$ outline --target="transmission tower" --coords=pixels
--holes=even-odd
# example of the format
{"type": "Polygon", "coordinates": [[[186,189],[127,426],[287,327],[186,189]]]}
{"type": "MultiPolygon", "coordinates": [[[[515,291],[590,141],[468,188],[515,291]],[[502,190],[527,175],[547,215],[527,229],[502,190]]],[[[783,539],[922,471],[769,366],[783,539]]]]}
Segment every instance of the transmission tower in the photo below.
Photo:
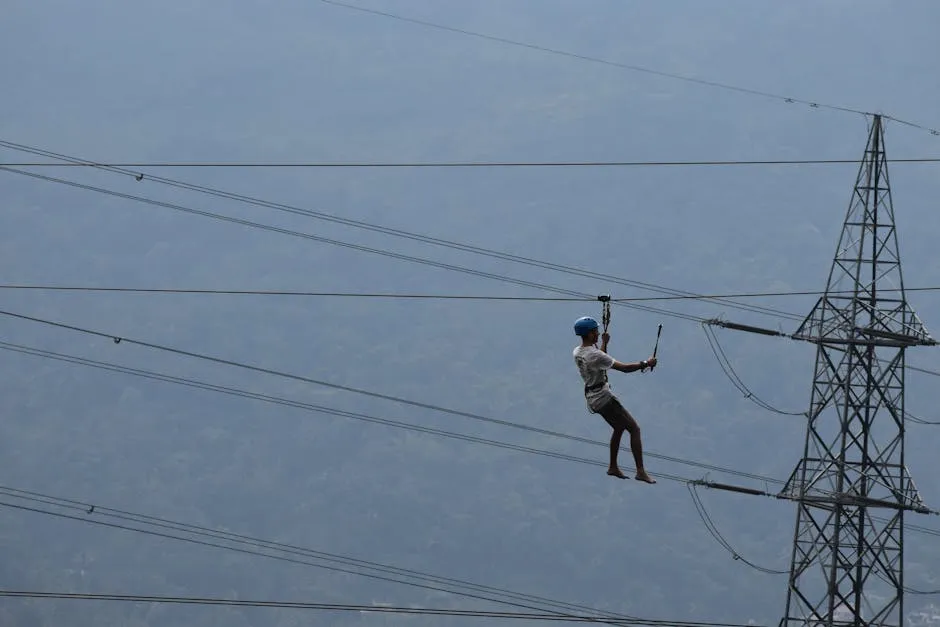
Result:
{"type": "Polygon", "coordinates": [[[817,344],[816,361],[803,457],[781,493],[798,503],[785,613],[780,626],[901,626],[903,622],[903,527],[905,511],[928,513],[905,466],[904,378],[905,350],[911,346],[936,345],[905,299],[888,174],[881,116],[875,115],[824,293],[793,337],[817,344]]]}

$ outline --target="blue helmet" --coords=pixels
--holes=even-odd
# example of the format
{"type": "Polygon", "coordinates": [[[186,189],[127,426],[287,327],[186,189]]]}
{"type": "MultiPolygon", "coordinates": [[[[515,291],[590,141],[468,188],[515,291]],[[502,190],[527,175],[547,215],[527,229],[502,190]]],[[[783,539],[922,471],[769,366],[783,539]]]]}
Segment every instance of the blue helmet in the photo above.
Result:
{"type": "Polygon", "coordinates": [[[574,323],[574,330],[577,335],[582,337],[599,327],[598,323],[594,318],[588,317],[581,317],[574,323]]]}

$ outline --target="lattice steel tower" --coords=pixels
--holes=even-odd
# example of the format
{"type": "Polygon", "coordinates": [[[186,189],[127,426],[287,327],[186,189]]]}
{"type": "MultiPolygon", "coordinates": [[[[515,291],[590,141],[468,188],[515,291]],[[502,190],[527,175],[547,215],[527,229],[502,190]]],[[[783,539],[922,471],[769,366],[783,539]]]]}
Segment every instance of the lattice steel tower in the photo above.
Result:
{"type": "Polygon", "coordinates": [[[817,350],[804,454],[781,494],[798,502],[785,614],[780,627],[799,625],[870,625],[901,626],[903,622],[903,524],[905,511],[927,511],[905,466],[904,447],[905,426],[904,391],[905,348],[936,344],[908,304],[904,292],[888,175],[881,116],[873,116],[866,148],[824,293],[793,337],[815,343],[817,350]]]}

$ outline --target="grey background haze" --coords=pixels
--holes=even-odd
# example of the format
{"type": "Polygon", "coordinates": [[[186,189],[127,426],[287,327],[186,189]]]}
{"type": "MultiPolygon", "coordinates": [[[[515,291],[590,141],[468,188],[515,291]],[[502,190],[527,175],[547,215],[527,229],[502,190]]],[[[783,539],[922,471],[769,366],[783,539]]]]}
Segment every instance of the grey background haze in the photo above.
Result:
{"type": "MultiPolygon", "coordinates": [[[[247,161],[251,162],[857,159],[868,132],[863,116],[787,103],[437,30],[310,0],[142,3],[14,0],[4,3],[0,25],[0,139],[102,162],[247,161]]],[[[0,484],[94,503],[649,618],[775,624],[783,610],[786,576],[763,574],[736,560],[707,533],[684,484],[663,479],[654,487],[609,479],[602,468],[253,401],[4,351],[0,357],[0,484]]],[[[701,294],[823,289],[857,169],[846,164],[716,167],[392,169],[144,169],[146,173],[701,294]]],[[[602,441],[610,434],[601,418],[587,414],[571,355],[575,317],[601,313],[597,303],[116,294],[1,290],[2,309],[602,441]]],[[[547,47],[820,102],[882,112],[938,128],[940,5],[930,2],[507,0],[357,0],[356,4],[547,47]]],[[[0,186],[0,275],[4,284],[34,284],[542,296],[552,293],[171,211],[167,209],[5,173],[0,186]]],[[[6,508],[0,511],[0,588],[508,609],[472,599],[6,508]]],[[[652,374],[612,375],[613,386],[643,426],[647,451],[784,479],[802,454],[803,421],[767,412],[743,397],[722,374],[698,323],[616,306],[611,321],[612,355],[627,362],[647,357],[661,322],[660,365],[652,374]]],[[[605,449],[178,356],[3,317],[2,340],[605,462],[605,449]]],[[[548,271],[79,168],[31,168],[48,175],[399,253],[615,298],[654,296],[650,291],[548,271]]],[[[0,599],[0,626],[121,625],[468,624],[473,619],[0,599]]],[[[807,408],[814,353],[807,344],[722,331],[718,334],[737,372],[760,397],[789,412],[807,408]]],[[[890,173],[907,287],[938,286],[937,164],[891,164],[890,173]]],[[[700,495],[721,532],[746,559],[771,569],[787,569],[795,511],[784,501],[706,491],[700,495]]],[[[928,506],[940,507],[938,427],[910,425],[907,462],[928,506]]],[[[940,589],[938,537],[908,531],[906,585],[940,589]]],[[[940,137],[888,121],[888,157],[937,157],[940,137]]],[[[664,309],[793,331],[797,323],[702,302],[665,302],[664,309]]],[[[906,407],[916,416],[936,421],[936,377],[910,371],[906,407]]],[[[940,329],[940,297],[924,290],[908,296],[930,331],[940,329]]],[[[699,479],[703,469],[650,458],[650,472],[699,479]]],[[[749,300],[804,316],[813,296],[749,300]]],[[[937,613],[929,597],[907,597],[913,623],[937,613]]],[[[908,363],[940,371],[934,349],[916,349],[908,363]]],[[[3,163],[37,160],[28,154],[3,149],[3,163]]],[[[757,482],[712,472],[712,479],[764,488],[757,482]]],[[[908,522],[939,529],[933,517],[908,516],[908,522]]]]}

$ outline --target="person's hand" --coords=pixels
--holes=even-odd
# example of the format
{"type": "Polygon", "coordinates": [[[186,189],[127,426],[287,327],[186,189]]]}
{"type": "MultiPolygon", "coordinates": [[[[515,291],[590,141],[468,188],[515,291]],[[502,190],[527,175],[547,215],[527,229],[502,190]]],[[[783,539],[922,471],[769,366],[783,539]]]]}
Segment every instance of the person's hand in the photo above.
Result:
{"type": "Polygon", "coordinates": [[[610,338],[610,334],[607,332],[603,332],[601,336],[602,341],[605,345],[609,342],[610,338]]]}
{"type": "Polygon", "coordinates": [[[652,368],[656,366],[657,362],[657,358],[653,357],[650,358],[646,360],[645,360],[648,367],[652,369],[652,368]]]}

